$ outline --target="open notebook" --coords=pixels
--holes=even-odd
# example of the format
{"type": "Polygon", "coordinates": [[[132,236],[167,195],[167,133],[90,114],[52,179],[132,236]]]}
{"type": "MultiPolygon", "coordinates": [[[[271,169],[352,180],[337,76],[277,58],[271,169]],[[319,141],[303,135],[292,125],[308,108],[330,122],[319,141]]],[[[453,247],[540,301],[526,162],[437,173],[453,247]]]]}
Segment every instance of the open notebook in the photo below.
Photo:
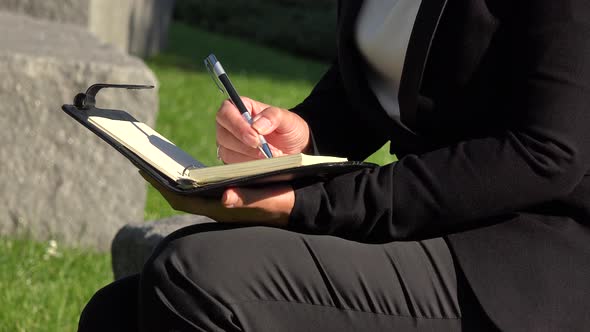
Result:
{"type": "Polygon", "coordinates": [[[120,152],[138,168],[143,170],[170,189],[185,194],[217,195],[229,186],[245,186],[264,185],[271,182],[302,180],[308,181],[318,181],[352,171],[376,166],[375,164],[353,161],[348,161],[344,158],[298,154],[225,165],[212,166],[208,167],[178,147],[168,139],[123,110],[101,109],[93,106],[83,108],[66,104],[61,107],[68,114],[120,152]]]}
{"type": "Polygon", "coordinates": [[[301,166],[323,163],[331,163],[346,162],[348,159],[335,157],[298,154],[211,167],[207,167],[189,155],[163,136],[145,124],[135,119],[127,113],[122,111],[93,109],[89,112],[88,121],[153,166],[162,173],[183,187],[195,187],[231,179],[250,176],[301,166]]]}

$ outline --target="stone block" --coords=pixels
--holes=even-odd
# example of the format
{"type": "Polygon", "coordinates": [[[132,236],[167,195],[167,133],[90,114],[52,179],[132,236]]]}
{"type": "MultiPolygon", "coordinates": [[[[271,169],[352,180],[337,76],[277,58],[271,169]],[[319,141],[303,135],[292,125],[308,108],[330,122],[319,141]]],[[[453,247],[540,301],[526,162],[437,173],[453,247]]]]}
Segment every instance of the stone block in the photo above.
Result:
{"type": "Polygon", "coordinates": [[[91,31],[102,41],[110,43],[122,51],[142,57],[150,56],[158,53],[165,47],[167,39],[169,25],[175,1],[170,0],[37,0],[0,0],[0,10],[28,15],[36,18],[58,22],[76,24],[91,31]]]}
{"type": "Polygon", "coordinates": [[[116,279],[140,272],[145,262],[149,257],[156,246],[164,237],[179,229],[193,224],[215,222],[211,219],[203,216],[191,215],[179,215],[156,221],[142,223],[128,224],[121,228],[113,240],[111,248],[113,272],[116,279]]]}
{"type": "MultiPolygon", "coordinates": [[[[135,167],[115,150],[72,119],[60,109],[62,104],[71,103],[75,94],[98,82],[146,84],[157,85],[156,77],[142,61],[101,42],[89,32],[75,25],[51,22],[0,11],[0,78],[0,175],[0,234],[28,233],[38,240],[54,239],[69,245],[86,246],[107,250],[115,233],[129,220],[143,220],[146,191],[145,181],[139,176],[135,167]]],[[[97,107],[126,109],[140,120],[150,125],[154,125],[158,106],[157,89],[136,91],[105,90],[99,94],[97,107]]]]}
{"type": "Polygon", "coordinates": [[[86,26],[89,19],[89,5],[91,0],[8,0],[0,0],[0,10],[16,13],[42,19],[63,23],[78,24],[76,25],[86,26]]]}
{"type": "Polygon", "coordinates": [[[113,43],[121,49],[138,56],[145,58],[156,54],[163,50],[167,44],[168,30],[172,16],[175,0],[91,0],[89,29],[101,39],[113,43]],[[118,8],[114,12],[113,8],[118,8]]]}

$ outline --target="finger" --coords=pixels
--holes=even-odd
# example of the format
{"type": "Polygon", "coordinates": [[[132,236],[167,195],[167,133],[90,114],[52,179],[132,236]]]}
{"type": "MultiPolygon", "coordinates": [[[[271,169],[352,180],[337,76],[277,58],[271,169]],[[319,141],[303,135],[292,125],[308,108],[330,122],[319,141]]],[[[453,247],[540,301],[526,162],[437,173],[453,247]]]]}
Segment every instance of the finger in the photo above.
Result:
{"type": "Polygon", "coordinates": [[[244,104],[251,113],[253,117],[260,113],[263,110],[272,106],[269,105],[246,97],[241,97],[242,100],[244,104]]]}
{"type": "Polygon", "coordinates": [[[235,151],[227,148],[223,146],[220,146],[218,151],[219,157],[224,163],[229,164],[254,160],[257,159],[261,159],[265,158],[264,154],[260,150],[256,149],[254,156],[250,155],[243,154],[239,151],[235,151]]]}
{"type": "Polygon", "coordinates": [[[287,110],[275,107],[270,107],[263,110],[253,118],[253,122],[252,127],[260,134],[264,135],[275,132],[282,135],[289,134],[300,129],[300,125],[303,120],[296,114],[287,110]]]}
{"type": "Polygon", "coordinates": [[[220,147],[234,151],[239,151],[240,153],[251,157],[251,159],[255,159],[259,158],[259,149],[251,147],[245,144],[239,140],[231,133],[225,128],[217,124],[216,133],[216,139],[220,147]]]}
{"type": "Polygon", "coordinates": [[[275,186],[267,188],[259,189],[230,188],[225,191],[222,197],[221,202],[227,209],[229,218],[225,219],[227,221],[251,221],[255,220],[258,224],[283,227],[288,225],[289,217],[293,208],[295,199],[293,189],[289,186],[275,186]]]}
{"type": "MultiPolygon", "coordinates": [[[[252,126],[258,133],[262,135],[266,135],[276,130],[283,122],[284,110],[274,107],[270,107],[263,110],[253,118],[252,126]]],[[[285,126],[285,124],[282,125],[285,126]]]]}
{"type": "Polygon", "coordinates": [[[259,144],[258,134],[242,116],[238,109],[229,100],[225,100],[222,104],[216,115],[216,122],[239,140],[243,142],[244,144],[253,148],[256,148],[259,144]]]}
{"type": "Polygon", "coordinates": [[[265,135],[270,142],[276,137],[280,137],[281,145],[287,148],[281,152],[288,154],[299,152],[300,148],[308,145],[310,136],[309,129],[303,119],[298,115],[287,110],[274,107],[270,107],[260,112],[257,116],[254,117],[252,126],[260,135],[265,135]]]}
{"type": "Polygon", "coordinates": [[[278,185],[276,186],[270,186],[263,189],[245,188],[228,188],[222,196],[221,203],[227,207],[236,208],[260,208],[271,212],[279,209],[282,202],[287,204],[291,202],[291,196],[294,195],[292,187],[287,185],[278,185]]]}

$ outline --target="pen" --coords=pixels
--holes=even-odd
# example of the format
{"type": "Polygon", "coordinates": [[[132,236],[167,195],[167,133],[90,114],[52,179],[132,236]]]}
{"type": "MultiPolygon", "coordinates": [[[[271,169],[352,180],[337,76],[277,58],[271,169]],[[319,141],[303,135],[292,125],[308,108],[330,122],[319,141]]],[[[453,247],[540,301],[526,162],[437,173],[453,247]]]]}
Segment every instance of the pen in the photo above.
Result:
{"type": "MultiPolygon", "coordinates": [[[[204,61],[207,68],[218,88],[227,95],[228,95],[231,101],[238,109],[245,120],[251,125],[252,123],[252,118],[250,113],[247,109],[244,104],[221,64],[217,59],[214,54],[210,54],[204,61]]],[[[273,158],[272,154],[265,139],[262,135],[259,135],[260,144],[259,148],[267,158],[273,158]]]]}

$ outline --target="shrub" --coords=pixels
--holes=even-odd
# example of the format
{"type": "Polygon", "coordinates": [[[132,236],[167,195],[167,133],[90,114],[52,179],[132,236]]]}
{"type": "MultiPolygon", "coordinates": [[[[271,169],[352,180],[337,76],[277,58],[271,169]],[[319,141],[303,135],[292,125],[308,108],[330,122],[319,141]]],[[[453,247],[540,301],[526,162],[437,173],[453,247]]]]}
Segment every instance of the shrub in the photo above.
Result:
{"type": "Polygon", "coordinates": [[[334,0],[233,0],[229,1],[209,0],[177,0],[174,16],[178,20],[218,33],[237,36],[303,56],[324,60],[331,60],[335,54],[336,13],[334,0]]]}

